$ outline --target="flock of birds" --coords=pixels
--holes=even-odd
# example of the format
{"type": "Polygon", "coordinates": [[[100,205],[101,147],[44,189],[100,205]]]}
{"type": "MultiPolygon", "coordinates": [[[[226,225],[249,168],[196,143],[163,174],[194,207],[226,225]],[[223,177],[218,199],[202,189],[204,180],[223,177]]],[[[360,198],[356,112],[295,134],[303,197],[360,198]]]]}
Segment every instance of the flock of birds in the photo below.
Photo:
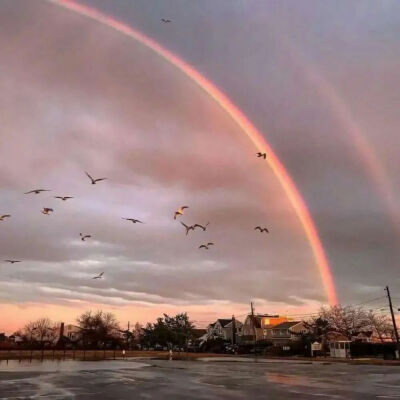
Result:
{"type": "MultiPolygon", "coordinates": [[[[180,222],[185,229],[187,236],[192,231],[194,232],[197,228],[205,232],[210,223],[208,222],[204,225],[198,224],[188,225],[181,221],[180,222]]],[[[185,215],[185,210],[190,208],[187,206],[182,206],[174,212],[173,219],[176,220],[185,215]]],[[[35,189],[24,193],[26,195],[33,194],[38,195],[42,193],[52,191],[48,189],[35,189]]],[[[94,185],[101,181],[108,179],[106,178],[93,178],[86,170],[85,173],[90,180],[91,184],[94,185]]],[[[215,245],[212,241],[199,245],[198,249],[210,250],[210,247],[215,245]]],[[[130,218],[122,217],[122,219],[133,223],[134,224],[138,223],[143,224],[144,222],[134,218],[130,218]]],[[[75,198],[72,196],[54,196],[54,198],[65,202],[65,201],[75,198]]],[[[53,208],[43,207],[42,214],[49,216],[54,210],[53,208]]],[[[81,232],[79,234],[81,241],[85,242],[85,241],[93,236],[89,234],[85,234],[81,232]]],[[[268,228],[259,226],[253,228],[261,233],[269,233],[268,228]]],[[[12,264],[23,262],[21,260],[7,259],[3,261],[12,264]]],[[[0,222],[4,221],[12,216],[9,214],[0,215],[0,222]]],[[[105,272],[102,272],[92,278],[93,279],[102,279],[105,272]]],[[[266,159],[266,153],[257,152],[257,157],[266,159]]]]}

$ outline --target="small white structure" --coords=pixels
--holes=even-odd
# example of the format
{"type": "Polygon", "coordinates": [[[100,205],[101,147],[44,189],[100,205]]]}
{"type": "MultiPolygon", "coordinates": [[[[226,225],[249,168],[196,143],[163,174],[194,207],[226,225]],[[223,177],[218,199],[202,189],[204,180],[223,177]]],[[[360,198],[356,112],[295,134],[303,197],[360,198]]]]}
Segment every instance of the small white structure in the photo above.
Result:
{"type": "Polygon", "coordinates": [[[312,343],[311,346],[311,357],[315,356],[314,355],[314,352],[320,352],[322,349],[322,347],[321,343],[320,343],[316,341],[317,342],[312,343]]]}
{"type": "Polygon", "coordinates": [[[349,358],[350,356],[350,344],[351,342],[347,340],[338,340],[336,341],[331,341],[330,344],[330,355],[331,357],[340,358],[349,358]]]}

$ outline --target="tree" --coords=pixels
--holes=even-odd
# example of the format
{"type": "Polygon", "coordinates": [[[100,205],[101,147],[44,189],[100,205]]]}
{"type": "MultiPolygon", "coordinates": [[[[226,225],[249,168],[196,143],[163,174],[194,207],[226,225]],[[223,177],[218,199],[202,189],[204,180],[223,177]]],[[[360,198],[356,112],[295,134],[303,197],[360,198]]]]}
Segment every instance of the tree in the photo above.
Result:
{"type": "Polygon", "coordinates": [[[143,328],[142,344],[150,346],[160,345],[164,347],[169,347],[173,345],[181,347],[187,346],[188,342],[193,336],[193,332],[194,326],[186,313],[182,313],[170,318],[166,313],[163,317],[158,318],[155,324],[148,323],[145,328],[143,328]]]}
{"type": "Polygon", "coordinates": [[[189,319],[187,313],[179,313],[175,317],[171,317],[164,313],[164,322],[168,330],[172,333],[173,339],[173,343],[181,347],[183,346],[187,346],[189,340],[193,338],[194,325],[189,319]]]}
{"type": "Polygon", "coordinates": [[[320,313],[320,317],[328,323],[328,327],[327,328],[329,332],[333,332],[341,334],[350,340],[361,332],[366,331],[370,326],[367,314],[363,308],[357,307],[336,305],[329,308],[321,308],[320,313]]]}
{"type": "Polygon", "coordinates": [[[21,335],[23,339],[31,344],[35,342],[39,342],[43,348],[44,343],[54,344],[58,338],[59,330],[59,325],[55,324],[48,318],[40,318],[39,320],[33,321],[28,322],[23,329],[21,335]]]}
{"type": "Polygon", "coordinates": [[[367,317],[370,327],[372,331],[375,335],[379,337],[380,341],[383,342],[387,338],[394,339],[394,331],[391,319],[387,315],[379,314],[375,313],[373,310],[369,310],[367,317]]]}
{"type": "Polygon", "coordinates": [[[115,344],[118,342],[120,329],[119,324],[114,314],[110,313],[105,313],[101,310],[94,313],[92,311],[88,311],[80,315],[77,319],[78,326],[80,327],[80,336],[85,347],[100,348],[104,348],[106,344],[112,342],[115,344]]]}

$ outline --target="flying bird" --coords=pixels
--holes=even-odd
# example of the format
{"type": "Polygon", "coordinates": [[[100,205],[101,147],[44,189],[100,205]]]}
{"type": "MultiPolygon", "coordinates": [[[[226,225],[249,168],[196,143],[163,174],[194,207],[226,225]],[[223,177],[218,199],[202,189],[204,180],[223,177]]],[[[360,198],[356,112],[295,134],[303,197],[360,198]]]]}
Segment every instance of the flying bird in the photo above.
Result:
{"type": "Polygon", "coordinates": [[[265,159],[266,159],[267,154],[265,153],[258,152],[257,155],[257,157],[261,158],[259,157],[261,157],[265,159]]]}
{"type": "Polygon", "coordinates": [[[261,234],[262,233],[264,232],[269,233],[269,230],[266,228],[262,228],[259,226],[258,226],[253,229],[258,230],[259,230],[261,234]]]}
{"type": "Polygon", "coordinates": [[[100,274],[92,278],[93,279],[102,279],[102,278],[104,274],[104,272],[101,272],[100,274]]]}
{"type": "Polygon", "coordinates": [[[50,215],[50,211],[51,212],[55,211],[51,208],[44,207],[42,211],[41,210],[42,214],[46,215],[50,215]]]}
{"type": "Polygon", "coordinates": [[[161,21],[164,23],[169,23],[172,21],[169,19],[161,18],[161,21]]]}
{"type": "Polygon", "coordinates": [[[69,199],[73,199],[75,197],[67,196],[56,196],[53,198],[60,199],[63,201],[65,201],[69,199]]]}
{"type": "Polygon", "coordinates": [[[209,250],[209,246],[214,245],[214,243],[210,242],[209,243],[200,245],[199,248],[200,249],[204,248],[205,249],[209,250]]]}
{"type": "Polygon", "coordinates": [[[40,194],[41,192],[50,191],[52,190],[39,189],[35,189],[24,193],[25,194],[29,194],[33,193],[36,194],[40,194]]]}
{"type": "Polygon", "coordinates": [[[82,241],[84,241],[88,238],[91,238],[91,235],[85,235],[81,233],[79,234],[80,236],[82,241]]]}
{"type": "Polygon", "coordinates": [[[206,231],[208,224],[209,226],[209,221],[205,226],[198,224],[196,224],[192,227],[196,228],[196,227],[200,228],[204,231],[206,231]]]}
{"type": "Polygon", "coordinates": [[[5,214],[6,215],[1,215],[0,217],[0,221],[3,221],[5,217],[6,218],[12,217],[11,216],[11,215],[5,214]]]}
{"type": "Polygon", "coordinates": [[[4,262],[7,262],[12,264],[22,262],[18,260],[12,260],[6,259],[8,260],[4,260],[4,262]]]}
{"type": "Polygon", "coordinates": [[[183,206],[181,207],[176,211],[175,211],[174,215],[174,219],[175,221],[177,217],[181,215],[181,216],[184,215],[184,210],[190,208],[187,206],[183,206]]]}
{"type": "Polygon", "coordinates": [[[180,223],[185,227],[186,231],[186,235],[188,235],[189,231],[192,230],[194,231],[194,226],[189,226],[182,222],[180,223]]]}
{"type": "Polygon", "coordinates": [[[86,175],[88,176],[91,181],[92,185],[93,185],[100,181],[108,179],[106,178],[99,178],[95,179],[90,175],[89,174],[89,173],[85,171],[86,175]]]}
{"type": "Polygon", "coordinates": [[[135,224],[138,223],[142,223],[143,225],[143,222],[139,220],[132,218],[121,218],[128,221],[130,221],[135,224]]]}

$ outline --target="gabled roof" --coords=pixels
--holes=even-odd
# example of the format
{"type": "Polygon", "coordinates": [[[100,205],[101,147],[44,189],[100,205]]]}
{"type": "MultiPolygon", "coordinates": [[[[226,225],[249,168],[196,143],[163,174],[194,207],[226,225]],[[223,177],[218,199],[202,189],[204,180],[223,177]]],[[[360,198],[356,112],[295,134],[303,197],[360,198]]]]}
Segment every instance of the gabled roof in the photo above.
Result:
{"type": "Polygon", "coordinates": [[[192,331],[193,335],[195,338],[199,338],[202,337],[202,336],[207,334],[207,330],[206,329],[194,328],[192,331]]]}
{"type": "Polygon", "coordinates": [[[280,324],[273,326],[272,330],[273,329],[288,329],[302,322],[300,321],[292,321],[288,322],[284,322],[280,324]]]}
{"type": "Polygon", "coordinates": [[[232,323],[232,319],[218,319],[217,322],[219,322],[222,327],[224,327],[230,323],[231,321],[232,323]]]}

